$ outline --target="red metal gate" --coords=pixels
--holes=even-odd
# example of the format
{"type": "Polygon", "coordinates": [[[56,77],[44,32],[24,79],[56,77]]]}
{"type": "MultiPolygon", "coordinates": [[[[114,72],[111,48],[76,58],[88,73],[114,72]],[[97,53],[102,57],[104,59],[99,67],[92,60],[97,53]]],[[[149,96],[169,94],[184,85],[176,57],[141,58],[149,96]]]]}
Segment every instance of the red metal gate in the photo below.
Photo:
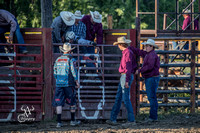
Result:
{"type": "MultiPolygon", "coordinates": [[[[27,116],[27,118],[33,118],[38,121],[44,119],[53,119],[53,109],[51,103],[52,102],[54,86],[53,81],[53,64],[55,60],[60,54],[58,53],[53,53],[53,48],[51,40],[51,28],[27,28],[21,30],[28,50],[30,52],[26,55],[17,52],[18,47],[24,44],[11,44],[14,48],[13,52],[6,54],[1,53],[0,56],[9,56],[11,60],[0,60],[0,64],[10,63],[9,65],[0,67],[1,72],[0,75],[0,121],[19,121],[19,117],[27,116]]],[[[75,54],[73,55],[79,58],[79,66],[82,71],[79,71],[79,80],[82,87],[77,89],[78,109],[77,115],[79,119],[109,119],[111,109],[114,103],[117,87],[119,80],[118,66],[120,62],[121,52],[117,47],[111,44],[120,36],[125,36],[133,41],[131,45],[135,45],[136,32],[132,29],[128,29],[126,30],[104,30],[104,45],[100,45],[102,51],[93,55],[99,59],[95,61],[89,61],[90,62],[99,64],[97,68],[92,68],[82,67],[80,63],[86,63],[87,61],[81,61],[79,56],[90,56],[83,54],[75,54]],[[88,70],[96,70],[95,74],[84,72],[88,70]],[[93,77],[94,79],[87,79],[87,77],[93,77]]],[[[131,99],[135,112],[136,108],[136,97],[134,83],[131,89],[131,99]]],[[[126,111],[123,104],[118,118],[122,119],[126,119],[126,111]]],[[[69,119],[70,117],[69,108],[66,106],[63,113],[63,119],[69,119]]],[[[63,44],[54,44],[58,46],[63,44]]],[[[0,44],[1,45],[9,45],[7,44],[0,44]]]]}
{"type": "Polygon", "coordinates": [[[0,63],[1,64],[0,71],[1,71],[0,76],[0,121],[18,121],[22,122],[29,121],[38,121],[42,119],[43,107],[43,54],[42,33],[42,29],[26,29],[22,31],[24,38],[26,44],[0,44],[2,46],[10,47],[8,53],[0,53],[1,58],[0,63]],[[18,46],[26,46],[29,54],[22,54],[18,52],[18,46]]]}
{"type": "MultiPolygon", "coordinates": [[[[121,36],[125,36],[132,40],[131,46],[136,44],[135,39],[136,37],[135,30],[131,29],[125,30],[104,30],[104,45],[98,45],[101,49],[100,53],[96,52],[95,54],[91,54],[79,53],[80,46],[84,45],[76,45],[78,52],[72,55],[78,60],[78,73],[80,88],[77,88],[77,108],[78,106],[77,117],[79,119],[109,119],[113,104],[114,104],[120,76],[118,69],[120,62],[121,56],[121,52],[117,46],[112,46],[113,42],[117,41],[117,37],[121,36]],[[95,57],[96,60],[90,61],[92,60],[84,60],[80,58],[82,56],[88,57],[91,56],[95,57]],[[83,63],[94,63],[99,64],[94,67],[86,67],[83,63]]],[[[136,110],[136,96],[134,82],[131,89],[131,99],[135,112],[136,110]]],[[[63,119],[70,119],[70,115],[69,106],[65,105],[63,113],[63,119]]],[[[125,107],[122,103],[122,106],[118,118],[121,119],[126,119],[126,115],[127,116],[125,107]]],[[[53,53],[53,63],[57,57],[61,55],[61,53],[53,53]]],[[[63,44],[54,44],[54,47],[56,47],[63,44]]]]}

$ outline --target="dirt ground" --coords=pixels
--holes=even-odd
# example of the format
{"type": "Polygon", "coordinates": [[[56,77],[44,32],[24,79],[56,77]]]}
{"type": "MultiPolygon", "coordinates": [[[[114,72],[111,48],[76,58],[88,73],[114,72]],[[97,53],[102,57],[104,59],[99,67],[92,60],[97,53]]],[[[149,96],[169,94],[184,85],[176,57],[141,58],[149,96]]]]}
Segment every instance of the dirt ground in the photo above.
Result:
{"type": "Polygon", "coordinates": [[[84,120],[80,126],[74,127],[73,127],[69,125],[69,121],[65,121],[63,122],[64,126],[60,128],[56,128],[56,121],[47,121],[28,123],[22,123],[24,124],[16,123],[0,123],[0,132],[57,132],[55,133],[59,132],[80,133],[114,133],[145,132],[185,132],[189,132],[193,133],[196,132],[200,132],[200,114],[195,114],[191,115],[185,114],[180,114],[176,115],[170,115],[162,116],[158,122],[150,123],[144,123],[143,120],[139,120],[139,118],[136,118],[137,125],[123,126],[122,125],[123,121],[119,121],[119,123],[117,126],[113,126],[106,124],[104,120],[96,121],[98,120],[92,121],[94,120],[84,120]]]}

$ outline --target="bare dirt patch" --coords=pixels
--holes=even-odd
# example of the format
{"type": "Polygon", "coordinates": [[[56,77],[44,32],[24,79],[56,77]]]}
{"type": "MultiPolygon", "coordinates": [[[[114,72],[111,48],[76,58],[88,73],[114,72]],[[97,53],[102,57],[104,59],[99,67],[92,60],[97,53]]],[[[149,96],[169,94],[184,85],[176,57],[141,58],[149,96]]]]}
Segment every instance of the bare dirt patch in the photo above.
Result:
{"type": "Polygon", "coordinates": [[[156,132],[192,132],[192,133],[196,132],[200,132],[200,114],[195,114],[191,115],[185,114],[181,114],[177,115],[167,115],[162,117],[158,122],[150,123],[144,123],[143,120],[139,120],[139,118],[137,118],[137,125],[122,126],[122,123],[124,123],[124,121],[119,121],[119,125],[115,126],[113,126],[106,124],[104,120],[94,121],[83,120],[81,125],[76,127],[73,127],[69,125],[69,121],[65,121],[63,122],[64,126],[60,128],[56,128],[56,121],[47,121],[28,123],[22,123],[24,124],[16,123],[0,123],[0,132],[64,132],[77,133],[81,132],[88,133],[112,133],[121,132],[119,133],[126,132],[156,132]]]}

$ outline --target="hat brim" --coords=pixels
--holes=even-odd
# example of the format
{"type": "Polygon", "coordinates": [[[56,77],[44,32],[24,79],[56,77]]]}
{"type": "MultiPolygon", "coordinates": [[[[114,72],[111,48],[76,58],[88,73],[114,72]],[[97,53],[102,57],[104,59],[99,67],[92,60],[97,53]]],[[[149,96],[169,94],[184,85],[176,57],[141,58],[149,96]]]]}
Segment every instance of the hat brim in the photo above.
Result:
{"type": "Polygon", "coordinates": [[[92,11],[90,11],[91,16],[94,22],[97,23],[101,23],[102,21],[102,15],[100,15],[100,19],[95,19],[92,11]]]}
{"type": "Polygon", "coordinates": [[[75,19],[82,19],[84,15],[83,15],[80,17],[75,16],[75,19]]]}
{"type": "Polygon", "coordinates": [[[74,49],[76,48],[74,47],[70,49],[72,50],[68,50],[68,51],[63,49],[63,47],[61,46],[59,46],[60,51],[64,52],[68,52],[73,50],[74,49]]]}
{"type": "Polygon", "coordinates": [[[65,14],[64,10],[63,12],[60,13],[60,15],[62,19],[67,26],[71,26],[74,25],[75,21],[75,17],[73,17],[71,21],[67,21],[64,16],[65,14]]]}
{"type": "Polygon", "coordinates": [[[132,41],[128,39],[126,39],[125,42],[114,42],[113,45],[124,44],[130,44],[132,41]]]}
{"type": "Polygon", "coordinates": [[[159,47],[155,44],[147,43],[148,42],[144,42],[140,44],[146,45],[147,45],[147,44],[152,46],[156,48],[157,48],[159,47]]]}

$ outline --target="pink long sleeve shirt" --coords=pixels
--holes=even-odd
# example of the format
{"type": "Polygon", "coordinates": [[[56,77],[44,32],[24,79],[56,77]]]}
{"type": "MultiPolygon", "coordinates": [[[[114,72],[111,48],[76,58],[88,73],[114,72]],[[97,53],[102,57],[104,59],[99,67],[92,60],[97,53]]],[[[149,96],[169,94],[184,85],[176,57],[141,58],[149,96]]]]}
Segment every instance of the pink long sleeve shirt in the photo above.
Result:
{"type": "Polygon", "coordinates": [[[119,68],[119,73],[125,73],[126,75],[126,82],[129,82],[131,75],[132,74],[134,74],[136,70],[137,66],[135,57],[132,51],[128,48],[126,48],[126,49],[122,51],[122,55],[121,62],[119,68]]]}

